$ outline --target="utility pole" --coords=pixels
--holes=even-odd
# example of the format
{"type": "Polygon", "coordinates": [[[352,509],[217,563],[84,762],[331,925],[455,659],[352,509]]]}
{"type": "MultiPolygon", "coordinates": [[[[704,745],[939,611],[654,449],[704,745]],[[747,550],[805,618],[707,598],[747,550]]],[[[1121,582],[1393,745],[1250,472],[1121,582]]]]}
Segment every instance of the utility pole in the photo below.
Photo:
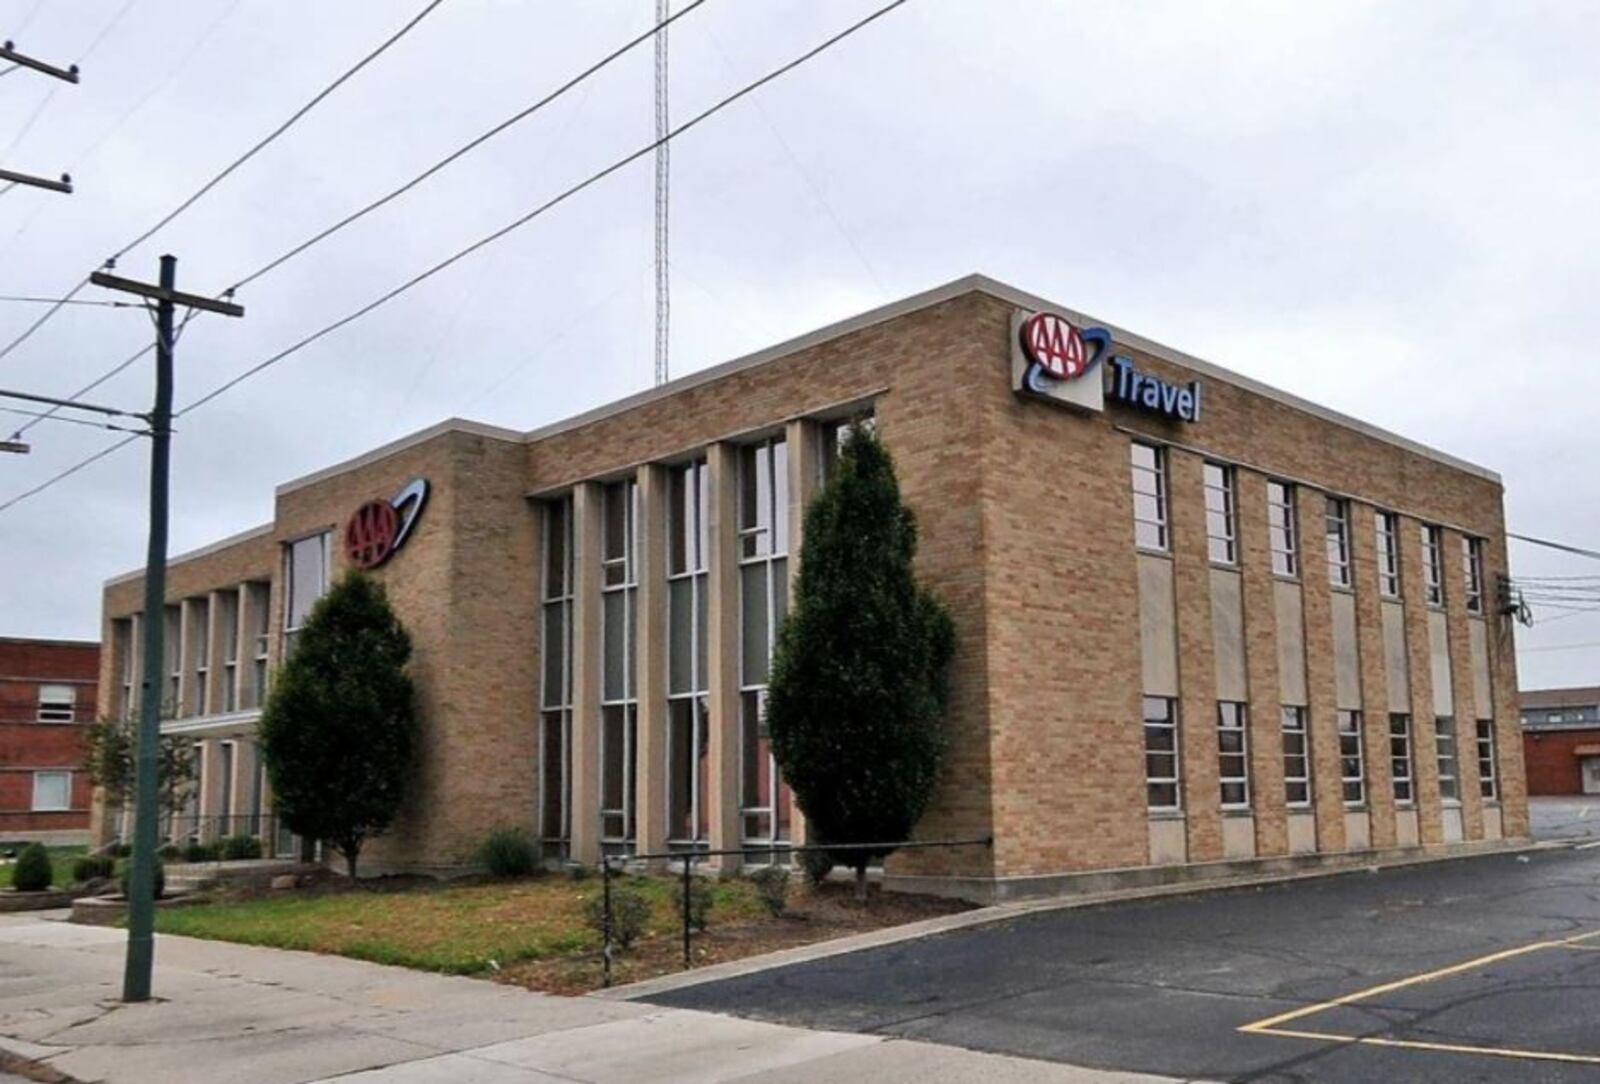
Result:
{"type": "Polygon", "coordinates": [[[655,358],[654,384],[658,387],[669,380],[669,344],[670,280],[668,260],[669,150],[666,138],[670,130],[668,107],[668,47],[667,28],[663,25],[669,16],[670,0],[656,0],[656,21],[658,27],[655,39],[655,127],[657,143],[655,150],[655,281],[656,291],[655,358]]]}
{"type": "Polygon", "coordinates": [[[155,405],[149,415],[151,446],[149,533],[145,577],[143,676],[136,750],[134,839],[128,890],[128,937],[123,990],[124,1002],[138,1002],[150,999],[153,959],[154,883],[157,842],[158,755],[164,640],[165,573],[168,527],[168,487],[173,393],[174,313],[178,305],[235,317],[245,315],[242,306],[176,291],[176,257],[161,256],[159,285],[151,285],[96,271],[90,278],[95,285],[155,300],[157,317],[155,405]]]}

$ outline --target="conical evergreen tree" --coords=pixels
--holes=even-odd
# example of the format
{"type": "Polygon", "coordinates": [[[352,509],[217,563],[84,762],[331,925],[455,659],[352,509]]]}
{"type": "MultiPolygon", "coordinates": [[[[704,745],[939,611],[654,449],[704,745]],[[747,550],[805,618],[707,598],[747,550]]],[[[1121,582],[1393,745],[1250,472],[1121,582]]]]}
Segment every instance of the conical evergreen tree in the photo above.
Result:
{"type": "Polygon", "coordinates": [[[364,841],[386,829],[398,811],[411,771],[417,729],[413,683],[405,670],[412,649],[410,638],[391,608],[382,586],[371,577],[354,571],[340,580],[318,601],[297,637],[294,650],[278,673],[259,726],[259,738],[279,819],[294,833],[329,844],[344,857],[352,880],[364,841]]]}
{"type": "MultiPolygon", "coordinates": [[[[807,508],[794,605],[780,632],[773,660],[767,714],[774,754],[807,819],[810,837],[833,845],[907,840],[932,796],[946,743],[943,728],[954,627],[944,605],[917,582],[912,565],[918,537],[914,515],[902,502],[891,455],[869,427],[857,423],[841,452],[836,471],[807,508]]],[[[866,864],[882,854],[841,850],[835,857],[856,870],[858,896],[864,896],[866,864]]]]}

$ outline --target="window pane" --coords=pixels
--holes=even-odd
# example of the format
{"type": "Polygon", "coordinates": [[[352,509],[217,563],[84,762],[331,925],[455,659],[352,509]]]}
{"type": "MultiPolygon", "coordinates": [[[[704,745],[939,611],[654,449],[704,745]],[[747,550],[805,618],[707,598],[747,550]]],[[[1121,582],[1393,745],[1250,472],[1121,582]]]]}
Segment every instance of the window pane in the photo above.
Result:
{"type": "Polygon", "coordinates": [[[603,653],[603,699],[616,700],[625,698],[627,687],[625,677],[626,591],[613,591],[602,595],[603,653]]]}
{"type": "Polygon", "coordinates": [[[32,807],[34,811],[63,811],[70,808],[71,772],[34,772],[33,777],[33,800],[32,807]]]}
{"type": "Polygon", "coordinates": [[[563,814],[566,800],[566,768],[563,712],[544,712],[541,723],[541,834],[545,839],[565,838],[566,828],[563,814]]]}
{"type": "Polygon", "coordinates": [[[694,755],[694,730],[696,724],[693,699],[677,699],[669,703],[669,747],[668,818],[667,831],[669,839],[684,840],[693,838],[693,811],[692,807],[694,775],[698,767],[694,755]]]}
{"type": "Polygon", "coordinates": [[[668,510],[668,570],[669,574],[678,574],[689,570],[691,553],[693,548],[693,496],[691,480],[692,466],[672,468],[669,477],[668,510]]]}
{"type": "Polygon", "coordinates": [[[741,570],[741,600],[742,684],[757,685],[766,683],[769,652],[767,580],[765,564],[745,565],[741,570]]]}
{"type": "Polygon", "coordinates": [[[623,806],[626,765],[625,733],[627,709],[619,704],[602,708],[602,783],[601,804],[603,809],[614,810],[619,809],[623,806]]]}
{"type": "Polygon", "coordinates": [[[669,599],[669,668],[669,695],[693,691],[694,620],[693,603],[694,580],[685,578],[670,581],[668,585],[669,599]]]}
{"type": "Polygon", "coordinates": [[[771,521],[773,542],[772,553],[779,554],[788,554],[789,525],[788,504],[789,482],[787,447],[786,442],[781,439],[773,442],[771,450],[773,476],[771,521]]]}
{"type": "Polygon", "coordinates": [[[559,706],[565,703],[564,663],[567,656],[566,633],[566,605],[560,603],[545,606],[543,637],[541,647],[543,666],[543,704],[547,706],[559,706]]]}
{"type": "Polygon", "coordinates": [[[566,500],[545,503],[545,598],[559,598],[566,593],[567,547],[568,514],[569,504],[566,500]]]}

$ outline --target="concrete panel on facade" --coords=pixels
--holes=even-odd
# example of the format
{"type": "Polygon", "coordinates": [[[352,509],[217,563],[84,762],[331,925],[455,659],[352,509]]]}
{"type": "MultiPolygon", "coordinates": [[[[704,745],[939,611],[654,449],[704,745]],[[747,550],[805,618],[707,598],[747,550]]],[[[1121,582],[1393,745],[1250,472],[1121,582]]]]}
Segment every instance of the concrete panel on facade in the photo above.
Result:
{"type": "Polygon", "coordinates": [[[1459,806],[1450,806],[1442,809],[1443,840],[1447,843],[1461,842],[1465,837],[1463,811],[1459,806]]]}
{"type": "Polygon", "coordinates": [[[1411,711],[1411,697],[1409,675],[1409,660],[1405,636],[1404,608],[1401,602],[1384,601],[1380,604],[1388,705],[1388,711],[1408,715],[1411,711]]]}
{"type": "Polygon", "coordinates": [[[1303,608],[1300,584],[1278,580],[1274,585],[1274,592],[1280,696],[1283,703],[1293,705],[1304,705],[1308,703],[1306,676],[1303,608]]]}
{"type": "Polygon", "coordinates": [[[1363,707],[1357,629],[1356,599],[1354,594],[1340,591],[1331,593],[1332,639],[1334,652],[1336,705],[1339,709],[1359,710],[1363,707]]]}
{"type": "Polygon", "coordinates": [[[1287,829],[1290,854],[1315,853],[1317,846],[1315,815],[1310,811],[1290,812],[1287,818],[1287,829]]]}
{"type": "Polygon", "coordinates": [[[1420,834],[1417,810],[1413,808],[1397,810],[1396,815],[1396,844],[1403,847],[1414,847],[1420,844],[1420,834]]]}
{"type": "Polygon", "coordinates": [[[1255,818],[1249,814],[1229,814],[1222,818],[1222,838],[1224,858],[1232,860],[1254,858],[1256,853],[1255,842],[1255,818]]]}
{"type": "Polygon", "coordinates": [[[1187,860],[1186,831],[1184,820],[1178,817],[1151,818],[1149,827],[1150,864],[1155,865],[1173,865],[1184,864],[1187,860]]]}
{"type": "Polygon", "coordinates": [[[1371,849],[1371,823],[1369,813],[1365,810],[1347,810],[1344,815],[1346,850],[1359,851],[1371,849]]]}
{"type": "Polygon", "coordinates": [[[1141,648],[1143,692],[1148,695],[1177,697],[1178,691],[1177,633],[1172,561],[1166,558],[1148,554],[1139,554],[1138,559],[1140,637],[1141,648]]]}
{"type": "Polygon", "coordinates": [[[1452,717],[1456,714],[1452,687],[1447,615],[1441,611],[1430,611],[1427,615],[1427,624],[1431,682],[1433,694],[1434,713],[1439,716],[1452,717]]]}
{"type": "Polygon", "coordinates": [[[1497,805],[1486,805],[1483,810],[1484,839],[1488,841],[1499,840],[1504,838],[1503,818],[1501,808],[1497,805]]]}
{"type": "Polygon", "coordinates": [[[1242,591],[1242,577],[1238,571],[1214,567],[1210,572],[1216,694],[1217,699],[1244,702],[1249,699],[1246,665],[1246,655],[1242,591]]]}
{"type": "Polygon", "coordinates": [[[1471,618],[1467,623],[1476,719],[1495,719],[1491,687],[1486,624],[1481,618],[1471,618]]]}

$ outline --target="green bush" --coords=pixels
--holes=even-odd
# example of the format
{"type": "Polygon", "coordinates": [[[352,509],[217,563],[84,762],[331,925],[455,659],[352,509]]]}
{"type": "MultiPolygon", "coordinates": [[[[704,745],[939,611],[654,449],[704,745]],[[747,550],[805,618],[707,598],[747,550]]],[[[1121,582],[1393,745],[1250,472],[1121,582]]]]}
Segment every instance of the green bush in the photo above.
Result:
{"type": "Polygon", "coordinates": [[[835,865],[833,857],[826,851],[808,851],[800,852],[800,864],[809,883],[814,887],[819,887],[824,884],[835,865]]]}
{"type": "Polygon", "coordinates": [[[223,860],[234,861],[258,859],[262,857],[262,845],[259,839],[250,835],[241,834],[226,837],[219,842],[220,855],[223,860]]]}
{"type": "MultiPolygon", "coordinates": [[[[650,903],[639,891],[624,884],[613,884],[610,895],[612,916],[611,925],[611,940],[623,949],[628,949],[646,930],[650,914],[650,903]]],[[[585,905],[585,923],[604,939],[606,929],[605,918],[605,892],[597,890],[585,905]]]]}
{"type": "Polygon", "coordinates": [[[208,844],[197,842],[189,842],[182,851],[182,857],[185,862],[194,863],[209,862],[217,860],[220,854],[220,850],[218,844],[208,844]]]}
{"type": "Polygon", "coordinates": [[[72,866],[72,875],[74,882],[83,883],[113,876],[115,868],[115,861],[110,855],[87,855],[75,859],[72,866]]]}
{"type": "MultiPolygon", "coordinates": [[[[702,876],[691,876],[688,897],[688,923],[691,929],[697,931],[704,931],[709,923],[709,917],[714,905],[714,895],[711,887],[706,878],[702,876]]],[[[680,923],[684,921],[685,901],[681,880],[674,885],[673,898],[674,906],[679,918],[680,923]]]]}
{"type": "Polygon", "coordinates": [[[749,875],[761,903],[772,917],[778,917],[786,911],[791,875],[788,867],[774,864],[755,869],[749,875]]]}
{"type": "Polygon", "coordinates": [[[132,848],[129,843],[118,841],[110,844],[103,848],[103,855],[114,860],[128,857],[131,853],[132,848]]]}
{"type": "Polygon", "coordinates": [[[48,851],[42,843],[34,842],[24,847],[17,858],[12,877],[13,887],[19,891],[41,891],[50,888],[53,878],[53,869],[48,851]]]}
{"type": "Polygon", "coordinates": [[[500,879],[527,877],[536,872],[539,866],[539,850],[537,845],[523,829],[501,827],[491,832],[480,846],[479,859],[493,877],[500,879]]]}
{"type": "MultiPolygon", "coordinates": [[[[159,856],[165,860],[174,860],[180,857],[180,849],[174,844],[168,843],[160,847],[158,851],[159,856]]],[[[131,856],[131,848],[127,851],[127,856],[131,856]]]]}
{"type": "MultiPolygon", "coordinates": [[[[154,899],[160,899],[164,896],[165,888],[164,863],[158,860],[155,864],[154,871],[154,899]]],[[[125,899],[129,896],[129,882],[131,862],[125,862],[119,874],[119,887],[125,899]]]]}

